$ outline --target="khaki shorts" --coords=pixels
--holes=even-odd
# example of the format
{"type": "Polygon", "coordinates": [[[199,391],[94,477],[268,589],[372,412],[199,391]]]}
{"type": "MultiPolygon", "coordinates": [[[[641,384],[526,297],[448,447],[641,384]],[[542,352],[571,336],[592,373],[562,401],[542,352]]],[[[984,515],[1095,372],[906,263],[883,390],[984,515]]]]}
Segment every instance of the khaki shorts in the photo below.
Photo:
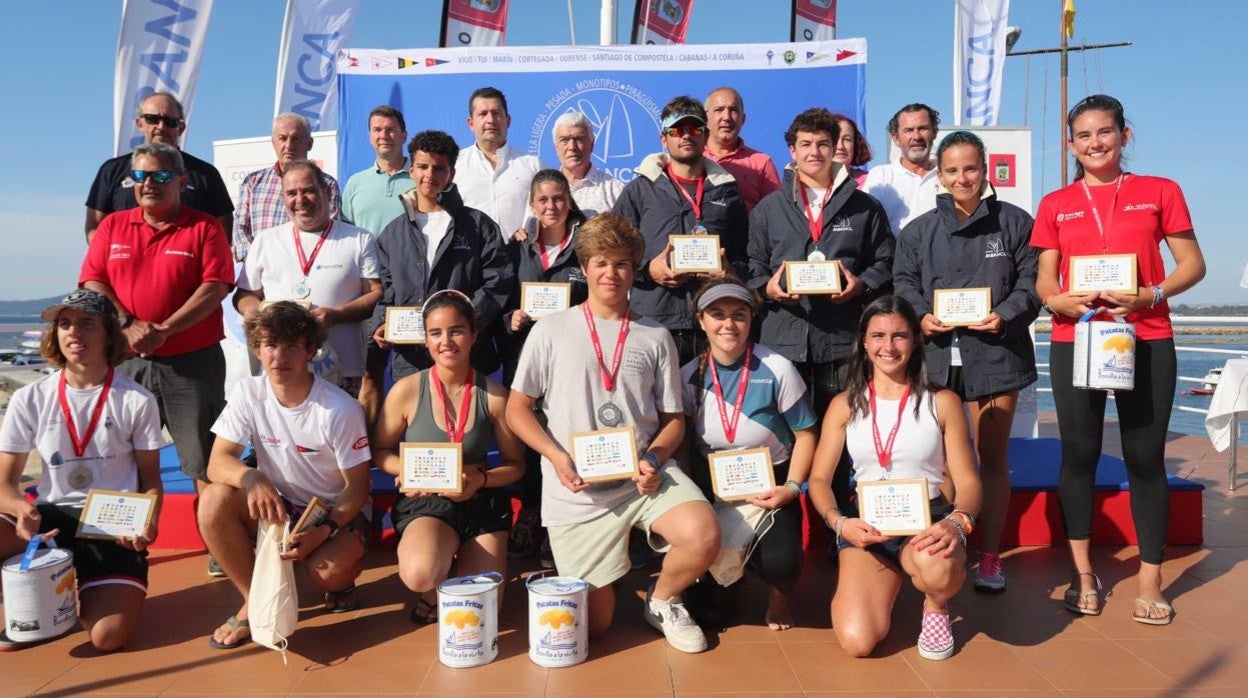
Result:
{"type": "Polygon", "coordinates": [[[686,474],[673,465],[662,470],[662,483],[656,493],[648,496],[637,493],[594,519],[567,525],[548,527],[547,531],[559,575],[581,578],[595,589],[606,587],[629,572],[628,545],[629,533],[634,526],[645,530],[648,544],[657,552],[664,552],[671,546],[649,528],[664,514],[678,505],[690,502],[707,502],[700,490],[686,474]]]}

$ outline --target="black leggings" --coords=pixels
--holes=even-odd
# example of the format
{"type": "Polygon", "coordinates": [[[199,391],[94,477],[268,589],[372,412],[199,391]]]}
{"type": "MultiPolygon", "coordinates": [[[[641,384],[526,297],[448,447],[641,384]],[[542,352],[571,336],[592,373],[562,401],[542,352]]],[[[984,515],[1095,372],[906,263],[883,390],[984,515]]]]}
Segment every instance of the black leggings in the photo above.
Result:
{"type": "Polygon", "coordinates": [[[787,596],[793,592],[802,567],[802,513],[800,497],[776,511],[771,527],[758,543],[747,563],[747,569],[787,596]]]}
{"type": "MultiPolygon", "coordinates": [[[[1173,339],[1137,340],[1135,350],[1135,388],[1131,391],[1115,391],[1115,403],[1120,422],[1121,446],[1128,475],[1132,512],[1139,543],[1140,558],[1143,563],[1158,564],[1162,563],[1169,513],[1167,474],[1164,466],[1165,444],[1176,384],[1177,362],[1173,339]]],[[[1062,459],[1059,483],[1059,494],[1068,540],[1086,540],[1091,538],[1094,498],[1094,476],[1101,452],[1107,392],[1073,387],[1073,344],[1053,342],[1050,353],[1051,379],[1062,445],[1062,459]]]]}

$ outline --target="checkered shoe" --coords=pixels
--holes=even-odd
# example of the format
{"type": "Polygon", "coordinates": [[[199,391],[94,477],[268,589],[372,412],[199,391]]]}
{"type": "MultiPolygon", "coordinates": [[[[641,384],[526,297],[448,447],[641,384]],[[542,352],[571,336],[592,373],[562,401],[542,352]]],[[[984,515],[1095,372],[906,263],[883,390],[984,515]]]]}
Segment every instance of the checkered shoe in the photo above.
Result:
{"type": "Polygon", "coordinates": [[[917,645],[920,655],[925,659],[937,661],[947,659],[953,654],[954,646],[950,618],[948,612],[930,612],[924,611],[922,618],[921,630],[917,645]]]}

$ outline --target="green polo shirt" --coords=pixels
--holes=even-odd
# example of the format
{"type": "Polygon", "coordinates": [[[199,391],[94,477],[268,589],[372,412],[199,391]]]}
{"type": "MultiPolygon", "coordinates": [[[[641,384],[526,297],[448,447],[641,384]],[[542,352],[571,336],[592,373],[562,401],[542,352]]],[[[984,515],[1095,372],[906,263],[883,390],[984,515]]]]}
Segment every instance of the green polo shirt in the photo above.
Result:
{"type": "Polygon", "coordinates": [[[375,165],[351,175],[342,194],[341,218],[345,221],[368,230],[376,237],[389,222],[405,213],[400,196],[415,186],[408,171],[408,164],[405,159],[403,169],[390,176],[375,165]]]}

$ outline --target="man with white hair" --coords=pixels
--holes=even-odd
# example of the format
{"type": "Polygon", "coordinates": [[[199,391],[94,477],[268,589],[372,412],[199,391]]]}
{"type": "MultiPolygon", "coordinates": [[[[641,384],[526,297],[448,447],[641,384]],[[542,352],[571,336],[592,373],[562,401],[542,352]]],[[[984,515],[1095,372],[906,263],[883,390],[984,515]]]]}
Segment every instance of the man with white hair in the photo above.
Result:
{"type": "MultiPolygon", "coordinates": [[[[310,122],[304,117],[290,112],[279,114],[274,120],[271,141],[277,159],[273,166],[250,172],[241,183],[239,190],[238,205],[234,212],[234,259],[240,262],[246,258],[248,249],[258,232],[287,223],[289,218],[282,191],[283,168],[293,162],[306,159],[313,144],[310,122]]],[[[328,195],[330,218],[338,219],[341,206],[341,197],[338,183],[331,175],[321,172],[321,180],[328,195]]]]}
{"type": "Polygon", "coordinates": [[[624,188],[624,183],[601,169],[592,167],[592,158],[595,142],[595,136],[591,122],[584,114],[578,111],[567,111],[556,120],[552,130],[552,136],[561,171],[569,181],[572,195],[578,206],[587,218],[611,210],[624,188]]]}

